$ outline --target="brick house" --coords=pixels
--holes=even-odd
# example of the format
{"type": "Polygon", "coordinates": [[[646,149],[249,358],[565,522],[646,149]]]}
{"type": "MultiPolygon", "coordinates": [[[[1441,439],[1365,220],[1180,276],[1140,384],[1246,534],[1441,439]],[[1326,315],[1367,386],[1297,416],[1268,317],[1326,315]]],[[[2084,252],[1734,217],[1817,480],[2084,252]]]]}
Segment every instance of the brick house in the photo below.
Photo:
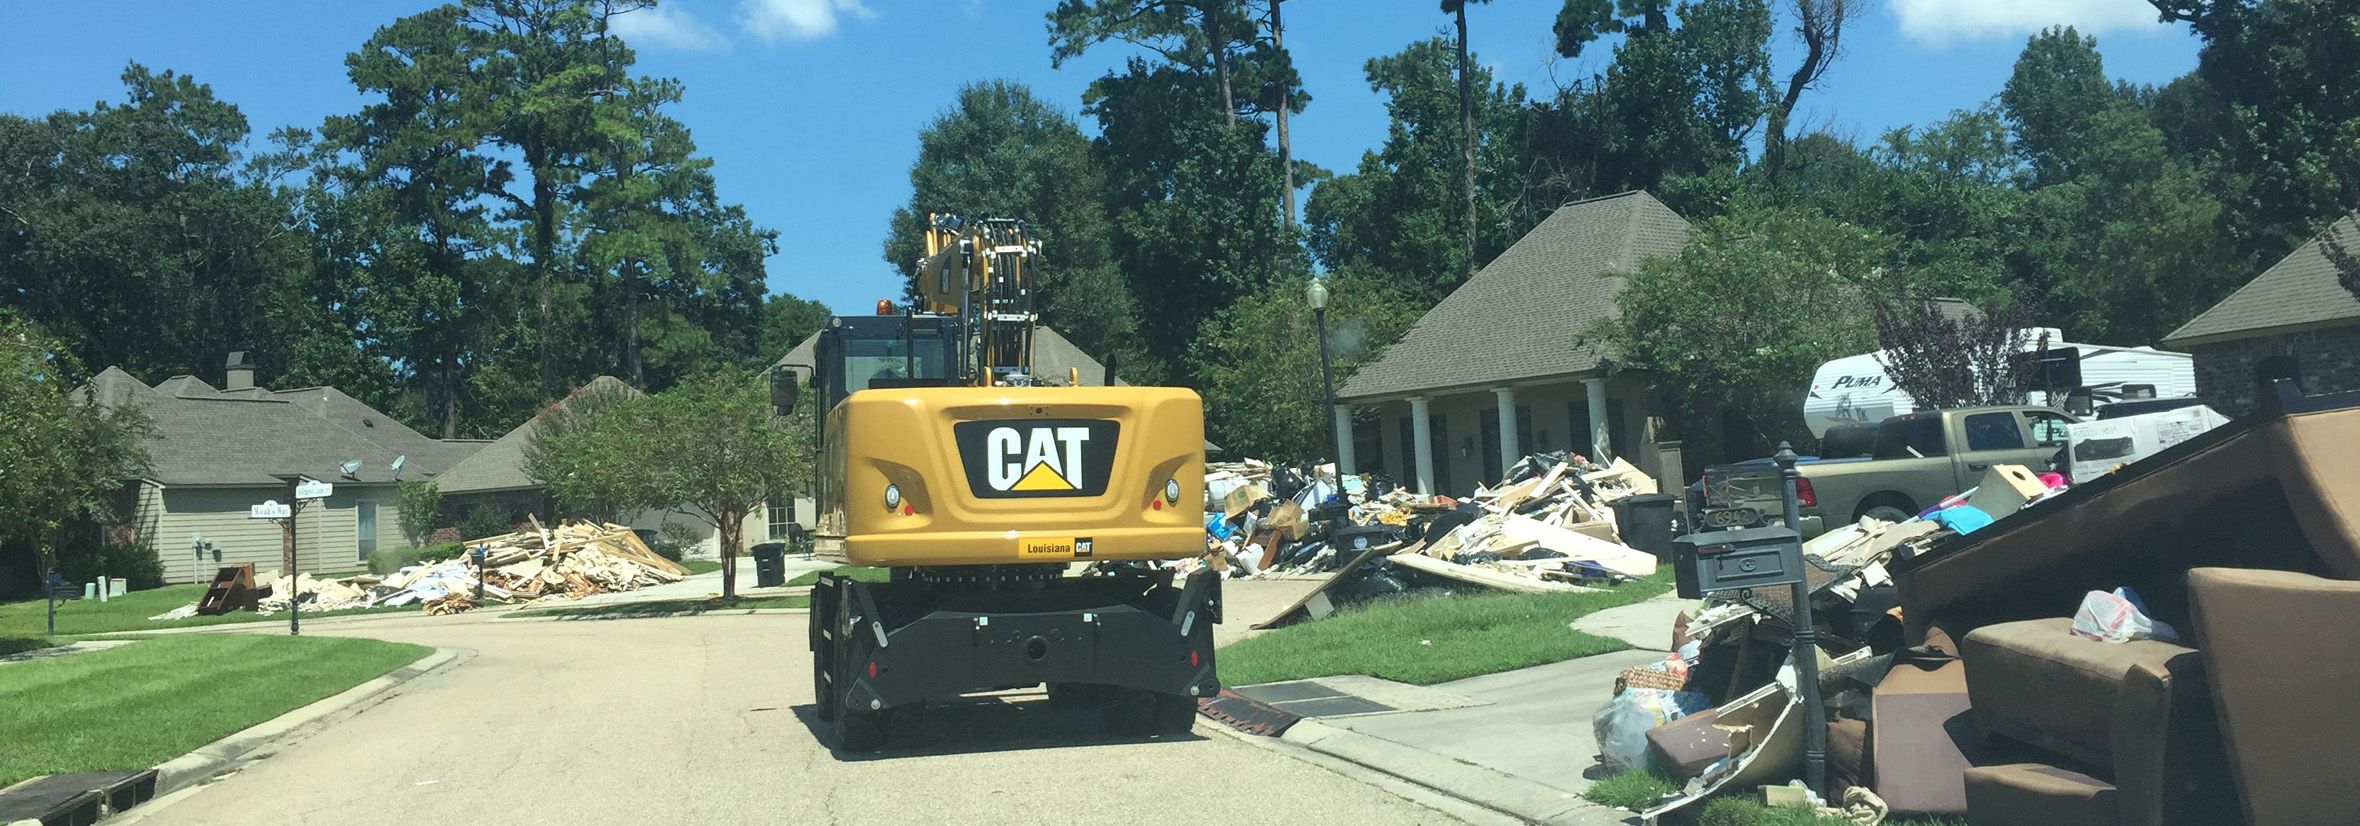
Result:
{"type": "Polygon", "coordinates": [[[2188,351],[2194,355],[2198,394],[2213,408],[2232,417],[2254,410],[2259,379],[2291,376],[2308,394],[2360,390],[2360,297],[2343,286],[2321,242],[2329,239],[2360,253],[2360,222],[2347,214],[2236,291],[2165,338],[2167,348],[2188,351]]]}

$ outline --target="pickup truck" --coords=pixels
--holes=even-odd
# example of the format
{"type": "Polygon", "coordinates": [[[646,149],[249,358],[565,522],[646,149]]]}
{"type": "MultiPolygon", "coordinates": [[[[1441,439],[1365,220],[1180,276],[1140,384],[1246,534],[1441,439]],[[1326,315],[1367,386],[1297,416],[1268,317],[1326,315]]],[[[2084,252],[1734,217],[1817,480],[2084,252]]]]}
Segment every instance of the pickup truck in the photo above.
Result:
{"type": "MultiPolygon", "coordinates": [[[[1888,418],[1878,424],[1873,456],[1866,458],[1823,459],[1798,463],[1798,497],[1804,537],[1869,516],[1898,522],[1949,496],[1975,486],[1992,464],[2019,464],[2042,470],[2067,441],[2067,426],[2077,420],[2055,409],[2036,406],[1999,406],[1916,412],[1888,418]]],[[[1703,513],[1694,521],[1700,530],[1770,525],[1783,518],[1782,483],[1776,466],[1751,462],[1707,468],[1703,481],[1703,513]]]]}

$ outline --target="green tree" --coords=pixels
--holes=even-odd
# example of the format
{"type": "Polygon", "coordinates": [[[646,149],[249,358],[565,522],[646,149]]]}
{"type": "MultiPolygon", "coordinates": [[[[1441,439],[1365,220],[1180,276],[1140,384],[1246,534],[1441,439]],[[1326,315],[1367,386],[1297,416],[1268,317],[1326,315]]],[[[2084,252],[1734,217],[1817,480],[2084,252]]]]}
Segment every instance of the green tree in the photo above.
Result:
{"type": "Polygon", "coordinates": [[[1023,220],[1043,248],[1035,284],[1042,322],[1060,331],[1085,351],[1101,359],[1135,344],[1137,304],[1114,264],[1111,223],[1105,209],[1105,177],[1091,153],[1090,143],[1068,117],[1036,98],[1026,86],[1008,81],[990,81],[961,87],[955,104],[919,133],[919,156],[909,172],[913,191],[909,205],[894,211],[883,256],[911,282],[907,292],[915,297],[915,264],[924,252],[924,233],[929,213],[955,214],[972,219],[1003,217],[1023,220]]]}
{"type": "Polygon", "coordinates": [[[143,410],[129,403],[111,403],[92,390],[75,390],[90,378],[63,343],[5,310],[0,310],[0,543],[30,543],[38,550],[40,571],[53,569],[66,526],[78,521],[111,522],[128,514],[117,513],[118,494],[148,468],[147,444],[153,430],[143,410]]]}
{"type": "Polygon", "coordinates": [[[1095,81],[1086,110],[1102,124],[1094,148],[1108,179],[1107,205],[1113,220],[1117,267],[1134,293],[1159,309],[1140,318],[1141,357],[1125,363],[1125,378],[1138,383],[1192,383],[1203,360],[1192,353],[1204,322],[1240,298],[1278,280],[1308,272],[1299,231],[1280,219],[1283,176],[1262,139],[1263,124],[1245,119],[1232,126],[1194,116],[1215,91],[1207,80],[1172,67],[1152,67],[1134,59],[1124,72],[1095,81]]]}
{"type": "Polygon", "coordinates": [[[819,302],[781,293],[768,297],[764,304],[762,327],[758,349],[768,360],[773,361],[786,354],[808,337],[821,329],[833,314],[827,306],[819,302]]]}
{"type": "Polygon", "coordinates": [[[2151,343],[2233,290],[2239,272],[2218,229],[2222,212],[2198,172],[2168,153],[2164,136],[2139,106],[2106,80],[2094,40],[2062,27],[2032,37],[1999,99],[2030,169],[2025,248],[2014,277],[2032,295],[2037,320],[2062,325],[2075,340],[2136,345],[2151,343]]]}
{"type": "MultiPolygon", "coordinates": [[[[36,120],[0,114],[0,285],[7,305],[50,332],[82,363],[116,367],[150,378],[182,373],[217,377],[228,351],[249,351],[264,375],[303,380],[343,371],[366,372],[346,340],[350,330],[313,323],[285,307],[307,307],[308,252],[303,235],[286,231],[294,220],[291,198],[250,162],[247,118],[192,77],[131,65],[122,73],[126,99],[36,120]]],[[[356,395],[373,395],[355,381],[356,395]]]]}
{"type": "Polygon", "coordinates": [[[640,441],[648,459],[639,471],[651,479],[663,502],[711,524],[719,534],[724,599],[735,599],[735,559],[741,548],[744,521],[771,499],[795,496],[811,477],[808,403],[789,417],[775,416],[763,384],[734,374],[716,373],[687,380],[645,401],[640,441]]]}
{"type": "MultiPolygon", "coordinates": [[[[1320,264],[1331,271],[1360,264],[1390,283],[1389,290],[1423,306],[1432,306],[1462,282],[1468,270],[1463,243],[1465,214],[1461,206],[1460,145],[1454,128],[1453,53],[1450,42],[1439,38],[1414,43],[1397,54],[1368,61],[1365,71],[1371,88],[1385,96],[1390,125],[1381,148],[1364,154],[1355,172],[1321,181],[1304,210],[1311,249],[1320,264]]],[[[1497,85],[1479,63],[1472,67],[1472,83],[1483,90],[1473,103],[1481,187],[1477,213],[1478,263],[1495,255],[1515,240],[1515,212],[1522,185],[1521,133],[1523,88],[1497,85]]]]}
{"type": "Polygon", "coordinates": [[[431,480],[404,480],[397,484],[397,500],[401,528],[407,541],[414,547],[423,546],[439,521],[442,499],[438,484],[431,480]]]}
{"type": "Polygon", "coordinates": [[[649,470],[659,458],[652,445],[648,405],[640,392],[620,383],[601,380],[584,386],[537,417],[535,428],[524,452],[524,470],[552,499],[561,515],[599,522],[622,522],[641,512],[673,506],[649,470]]]}
{"type": "Polygon", "coordinates": [[[1616,295],[1618,314],[1583,334],[1586,339],[1606,344],[1615,367],[1648,371],[1659,377],[1655,385],[1669,394],[1669,409],[1688,413],[1670,424],[1703,455],[1736,458],[1760,444],[1805,437],[1797,394],[1818,366],[1829,359],[1874,350],[1875,331],[1863,292],[1890,259],[1893,239],[1870,230],[1798,210],[1749,210],[1700,222],[1689,244],[1677,256],[1649,258],[1616,295]]]}
{"type": "MultiPolygon", "coordinates": [[[[1285,461],[1332,457],[1334,440],[1327,428],[1315,317],[1306,300],[1304,279],[1288,279],[1249,294],[1208,323],[1204,343],[1207,359],[1202,377],[1210,437],[1237,454],[1285,461]]],[[[1331,275],[1327,327],[1335,377],[1338,382],[1375,357],[1420,315],[1423,307],[1392,291],[1385,279],[1371,278],[1356,271],[1331,275]]]]}
{"type": "Polygon", "coordinates": [[[2195,75],[2202,83],[2157,98],[2174,104],[2177,130],[2228,208],[2224,222],[2248,273],[2256,270],[2319,231],[2338,215],[2360,207],[2360,102],[2351,79],[2360,71],[2360,6],[2323,0],[2150,0],[2166,20],[2187,22],[2204,43],[2195,75]]]}
{"type": "Polygon", "coordinates": [[[1768,42],[1772,29],[1767,0],[1687,0],[1674,9],[1671,0],[1568,0],[1556,23],[1559,53],[1570,58],[1608,34],[1622,34],[1606,72],[1591,81],[1561,90],[1536,129],[1567,135],[1560,143],[1540,146],[1554,155],[1538,166],[1561,175],[1575,169],[1574,185],[1592,191],[1643,189],[1663,192],[1694,214],[1699,203],[1678,196],[1688,179],[1731,175],[1745,161],[1747,143],[1773,105],[1768,42]]]}

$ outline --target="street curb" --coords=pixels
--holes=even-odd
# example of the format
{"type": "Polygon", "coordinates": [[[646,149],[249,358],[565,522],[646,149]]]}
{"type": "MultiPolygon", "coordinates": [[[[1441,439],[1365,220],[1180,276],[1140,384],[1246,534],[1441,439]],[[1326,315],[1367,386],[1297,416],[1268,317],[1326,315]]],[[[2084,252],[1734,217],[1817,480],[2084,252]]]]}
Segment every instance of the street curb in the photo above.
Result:
{"type": "Polygon", "coordinates": [[[1334,773],[1347,779],[1366,784],[1410,802],[1442,813],[1474,826],[1521,826],[1529,821],[1462,796],[1436,790],[1424,785],[1410,782],[1389,773],[1312,749],[1280,738],[1240,731],[1207,718],[1204,727],[1239,741],[1334,773]]]}
{"type": "Polygon", "coordinates": [[[1338,759],[1428,791],[1526,823],[1554,826],[1618,826],[1640,822],[1634,813],[1595,804],[1573,793],[1385,739],[1306,719],[1294,725],[1279,739],[1306,750],[1338,759]],[[1485,789],[1480,795],[1469,790],[1485,789]]]}
{"type": "Polygon", "coordinates": [[[154,766],[157,773],[156,798],[199,785],[254,760],[264,759],[276,753],[272,747],[289,736],[305,732],[340,716],[349,716],[387,697],[391,691],[409,681],[471,659],[475,652],[465,649],[439,649],[420,660],[336,694],[219,739],[182,756],[154,766]]]}
{"type": "Polygon", "coordinates": [[[707,611],[690,614],[646,616],[603,616],[519,615],[498,618],[503,623],[556,622],[595,622],[633,620],[689,618],[707,616],[780,615],[800,615],[810,613],[808,608],[760,608],[756,609],[730,609],[707,611]]]}

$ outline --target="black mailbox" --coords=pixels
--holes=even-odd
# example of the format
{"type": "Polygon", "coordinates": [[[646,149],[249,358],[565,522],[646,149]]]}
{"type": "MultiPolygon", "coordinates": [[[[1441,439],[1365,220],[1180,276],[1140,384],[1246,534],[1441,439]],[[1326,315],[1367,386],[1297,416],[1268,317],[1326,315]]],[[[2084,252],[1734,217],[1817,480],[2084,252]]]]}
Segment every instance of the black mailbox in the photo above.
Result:
{"type": "Polygon", "coordinates": [[[1678,538],[1683,556],[1693,549],[1697,587],[1700,592],[1727,591],[1789,585],[1803,582],[1805,569],[1799,535],[1786,527],[1764,527],[1692,534],[1678,538]]]}

